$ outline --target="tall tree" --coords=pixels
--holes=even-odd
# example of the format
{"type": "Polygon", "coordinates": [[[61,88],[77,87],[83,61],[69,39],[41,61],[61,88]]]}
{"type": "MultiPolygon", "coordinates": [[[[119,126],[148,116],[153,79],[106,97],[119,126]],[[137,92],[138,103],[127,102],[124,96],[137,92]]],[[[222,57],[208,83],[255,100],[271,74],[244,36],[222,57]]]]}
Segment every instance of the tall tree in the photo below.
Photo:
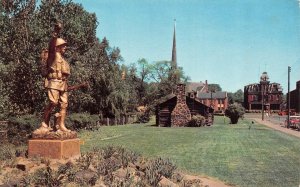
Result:
{"type": "Polygon", "coordinates": [[[237,103],[238,103],[242,104],[244,100],[244,92],[240,89],[238,90],[237,91],[233,93],[229,92],[228,95],[228,99],[230,104],[237,103]]]}
{"type": "Polygon", "coordinates": [[[36,2],[32,0],[8,1],[3,0],[1,4],[0,24],[2,32],[0,34],[0,56],[1,74],[1,80],[11,80],[6,83],[1,81],[1,92],[8,100],[1,100],[2,104],[9,101],[10,111],[15,114],[42,112],[45,98],[42,77],[38,67],[39,57],[42,50],[48,47],[48,44],[54,23],[59,19],[63,24],[63,30],[60,37],[64,38],[68,43],[69,47],[66,56],[71,65],[72,75],[69,82],[72,85],[84,80],[91,80],[95,77],[97,84],[91,84],[92,89],[103,89],[103,84],[97,85],[102,82],[105,83],[107,94],[102,96],[98,96],[94,93],[72,92],[70,99],[70,111],[96,111],[103,110],[108,107],[112,113],[118,113],[123,103],[119,98],[127,94],[113,92],[113,90],[124,90],[122,84],[112,84],[117,82],[120,67],[116,64],[121,58],[119,48],[110,48],[108,43],[102,42],[100,43],[96,37],[96,32],[97,22],[96,15],[86,12],[81,5],[72,2],[68,0],[60,0],[50,1],[42,0],[36,10],[36,2]],[[98,106],[100,97],[102,97],[103,102],[98,106]]]}
{"type": "Polygon", "coordinates": [[[39,79],[36,73],[37,69],[34,55],[36,47],[32,39],[32,32],[35,28],[31,24],[35,9],[35,1],[31,0],[23,0],[19,1],[1,1],[1,18],[3,21],[1,27],[2,32],[0,38],[2,44],[0,48],[1,58],[1,63],[7,67],[8,74],[3,74],[3,79],[10,79],[9,83],[7,83],[1,92],[3,92],[9,99],[10,112],[17,113],[23,113],[21,112],[32,113],[35,111],[36,103],[43,103],[40,96],[39,87],[35,80],[39,79]]]}
{"type": "Polygon", "coordinates": [[[208,84],[208,90],[210,91],[219,92],[217,91],[222,91],[222,89],[219,84],[208,84]]]}
{"type": "Polygon", "coordinates": [[[142,58],[137,61],[136,66],[135,64],[131,65],[131,72],[130,72],[132,80],[131,84],[132,83],[136,92],[136,93],[138,100],[138,105],[146,105],[148,102],[146,98],[147,98],[147,95],[148,81],[150,77],[150,66],[146,59],[142,58]]]}
{"type": "Polygon", "coordinates": [[[242,104],[244,101],[244,92],[240,89],[238,90],[233,94],[234,96],[234,102],[236,102],[242,104]]]}
{"type": "Polygon", "coordinates": [[[171,68],[171,62],[169,61],[158,61],[149,65],[149,81],[153,83],[150,83],[147,90],[148,94],[148,98],[147,100],[153,104],[156,102],[152,102],[173,92],[178,82],[172,80],[170,77],[179,77],[181,82],[185,83],[186,82],[190,79],[189,77],[184,75],[183,68],[179,67],[175,70],[171,68]],[[176,74],[176,76],[172,76],[171,74],[176,74]]]}

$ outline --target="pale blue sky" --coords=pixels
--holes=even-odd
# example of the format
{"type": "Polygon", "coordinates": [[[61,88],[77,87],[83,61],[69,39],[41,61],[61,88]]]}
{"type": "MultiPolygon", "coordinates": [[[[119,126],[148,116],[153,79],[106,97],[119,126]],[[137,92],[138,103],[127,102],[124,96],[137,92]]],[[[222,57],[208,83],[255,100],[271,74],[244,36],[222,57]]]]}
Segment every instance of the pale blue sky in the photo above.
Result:
{"type": "Polygon", "coordinates": [[[176,18],[177,57],[178,65],[182,67],[187,75],[195,82],[208,80],[209,83],[218,83],[226,91],[234,92],[248,84],[258,82],[262,72],[267,70],[271,82],[279,82],[287,93],[287,67],[292,66],[291,79],[291,90],[295,88],[296,81],[300,80],[300,8],[297,0],[100,0],[74,0],[74,2],[80,3],[87,11],[96,13],[99,23],[97,30],[97,36],[101,39],[106,36],[112,46],[119,47],[125,64],[135,63],[139,58],[144,58],[151,62],[171,59],[174,18],[176,18]]]}

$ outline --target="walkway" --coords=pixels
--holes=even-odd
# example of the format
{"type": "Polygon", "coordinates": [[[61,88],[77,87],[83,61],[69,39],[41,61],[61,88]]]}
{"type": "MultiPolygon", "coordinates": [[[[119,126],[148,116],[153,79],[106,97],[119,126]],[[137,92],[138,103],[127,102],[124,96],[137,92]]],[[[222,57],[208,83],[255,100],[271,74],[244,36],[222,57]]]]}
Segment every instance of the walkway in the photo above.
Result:
{"type": "Polygon", "coordinates": [[[248,119],[254,120],[255,121],[260,124],[262,124],[266,126],[282,132],[295,136],[299,138],[300,138],[300,131],[298,131],[294,129],[289,129],[285,127],[284,126],[282,123],[278,122],[271,121],[267,119],[266,118],[263,122],[261,119],[262,118],[251,116],[244,116],[248,119]]]}

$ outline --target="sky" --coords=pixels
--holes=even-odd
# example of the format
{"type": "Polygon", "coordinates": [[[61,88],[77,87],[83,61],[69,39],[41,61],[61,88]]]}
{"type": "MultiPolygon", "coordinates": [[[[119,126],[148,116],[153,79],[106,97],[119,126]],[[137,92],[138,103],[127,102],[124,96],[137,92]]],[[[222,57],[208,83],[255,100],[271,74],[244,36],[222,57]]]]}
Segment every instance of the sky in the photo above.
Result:
{"type": "Polygon", "coordinates": [[[300,78],[300,9],[298,0],[100,0],[72,0],[82,5],[86,11],[96,14],[99,24],[96,35],[100,39],[106,37],[112,47],[119,47],[125,64],[134,63],[144,57],[149,63],[165,60],[171,60],[174,25],[174,19],[176,19],[177,64],[182,67],[186,75],[190,77],[192,82],[205,82],[219,84],[224,91],[234,92],[246,85],[259,82],[260,75],[265,71],[269,74],[270,82],[280,83],[285,94],[288,89],[288,66],[291,66],[290,82],[290,90],[295,89],[296,83],[300,78]]]}

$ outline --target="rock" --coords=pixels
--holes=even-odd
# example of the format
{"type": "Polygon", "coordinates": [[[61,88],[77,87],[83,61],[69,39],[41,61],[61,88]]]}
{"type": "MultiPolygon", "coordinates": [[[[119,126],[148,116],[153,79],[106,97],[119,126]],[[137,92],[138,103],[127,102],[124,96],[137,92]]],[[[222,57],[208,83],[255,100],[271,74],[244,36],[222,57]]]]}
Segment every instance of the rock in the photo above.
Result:
{"type": "Polygon", "coordinates": [[[136,168],[140,171],[145,171],[147,166],[146,162],[145,161],[141,161],[136,163],[136,168]]]}
{"type": "Polygon", "coordinates": [[[103,180],[97,180],[97,181],[95,185],[95,186],[100,187],[108,187],[108,186],[104,184],[103,180]]]}
{"type": "Polygon", "coordinates": [[[136,174],[136,176],[138,176],[142,178],[145,176],[145,173],[141,171],[137,171],[136,174]]]}
{"type": "Polygon", "coordinates": [[[174,172],[174,174],[172,176],[172,180],[177,183],[181,182],[183,178],[183,175],[182,174],[178,172],[174,172]]]}
{"type": "Polygon", "coordinates": [[[80,185],[75,183],[76,182],[71,182],[65,185],[67,186],[64,187],[80,187],[80,185]]]}
{"type": "Polygon", "coordinates": [[[203,183],[201,179],[199,177],[190,175],[185,175],[183,178],[182,182],[185,184],[183,185],[187,187],[202,186],[202,182],[203,183]]]}
{"type": "Polygon", "coordinates": [[[34,168],[34,163],[31,162],[27,160],[21,159],[20,159],[17,161],[16,168],[23,171],[27,171],[31,169],[33,166],[34,168]]]}
{"type": "Polygon", "coordinates": [[[128,170],[121,168],[119,169],[114,172],[113,171],[113,176],[117,177],[121,179],[125,179],[128,173],[128,170]]]}
{"type": "Polygon", "coordinates": [[[129,167],[125,168],[127,169],[127,171],[131,176],[136,175],[136,171],[137,172],[135,168],[129,167]]]}
{"type": "Polygon", "coordinates": [[[0,187],[11,187],[11,185],[7,183],[3,184],[1,184],[0,187]]]}
{"type": "Polygon", "coordinates": [[[163,176],[159,183],[159,186],[162,187],[178,187],[180,186],[176,184],[170,180],[164,177],[163,176]]]}
{"type": "Polygon", "coordinates": [[[136,165],[132,164],[134,163],[129,162],[128,165],[128,167],[132,168],[136,168],[136,165]]]}
{"type": "Polygon", "coordinates": [[[19,186],[21,181],[22,180],[17,178],[13,180],[10,180],[6,183],[2,185],[0,185],[0,187],[8,187],[19,186]]]}
{"type": "Polygon", "coordinates": [[[128,178],[128,174],[130,176],[135,176],[137,172],[136,169],[135,169],[131,167],[128,167],[124,169],[122,168],[121,168],[113,172],[113,176],[114,176],[121,179],[126,179],[127,176],[128,178]]]}

